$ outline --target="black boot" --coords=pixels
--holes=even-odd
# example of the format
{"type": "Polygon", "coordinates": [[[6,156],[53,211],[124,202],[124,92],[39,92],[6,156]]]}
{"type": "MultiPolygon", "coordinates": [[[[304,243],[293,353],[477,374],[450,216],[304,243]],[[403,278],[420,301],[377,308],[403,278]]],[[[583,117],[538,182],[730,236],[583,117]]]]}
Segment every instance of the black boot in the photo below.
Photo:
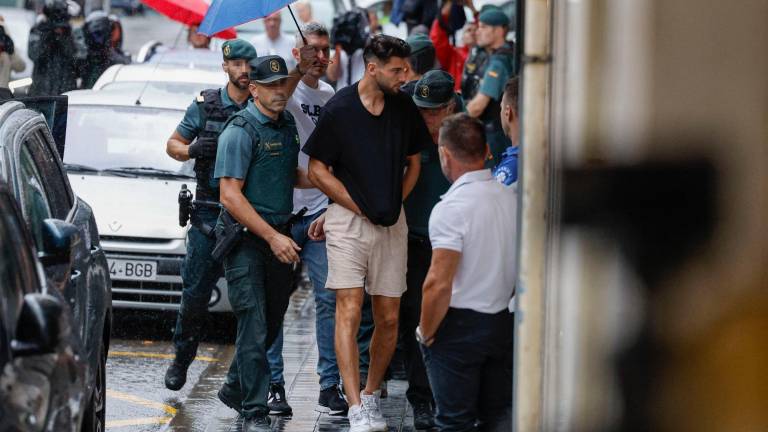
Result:
{"type": "Polygon", "coordinates": [[[242,432],[271,432],[271,422],[269,416],[258,416],[250,418],[246,418],[243,423],[242,432]]]}
{"type": "Polygon", "coordinates": [[[165,374],[165,385],[169,390],[178,391],[186,384],[187,371],[189,366],[189,362],[181,362],[175,359],[165,374]]]}
{"type": "Polygon", "coordinates": [[[242,414],[242,409],[241,405],[242,401],[242,396],[239,391],[231,389],[226,383],[222,387],[218,392],[217,395],[220,401],[230,408],[238,412],[238,414],[242,414]]]}
{"type": "Polygon", "coordinates": [[[412,405],[413,410],[414,422],[414,428],[418,430],[429,429],[435,427],[434,416],[434,412],[430,403],[426,402],[420,402],[412,405]]]}

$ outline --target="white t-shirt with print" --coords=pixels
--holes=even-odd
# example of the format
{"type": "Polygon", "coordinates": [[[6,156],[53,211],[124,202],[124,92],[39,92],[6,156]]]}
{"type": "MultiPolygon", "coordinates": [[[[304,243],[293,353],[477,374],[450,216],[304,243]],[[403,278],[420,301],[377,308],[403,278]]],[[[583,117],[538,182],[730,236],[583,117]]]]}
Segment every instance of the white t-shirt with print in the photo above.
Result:
{"type": "MultiPolygon", "coordinates": [[[[333,88],[323,81],[319,81],[317,89],[311,88],[301,80],[287,105],[287,110],[294,116],[302,148],[314,130],[322,109],[334,94],[333,88]]],[[[308,207],[307,215],[312,215],[328,206],[328,198],[318,189],[298,189],[294,190],[294,212],[298,211],[304,206],[308,207]]],[[[309,162],[309,156],[299,151],[299,166],[306,170],[309,162]]]]}

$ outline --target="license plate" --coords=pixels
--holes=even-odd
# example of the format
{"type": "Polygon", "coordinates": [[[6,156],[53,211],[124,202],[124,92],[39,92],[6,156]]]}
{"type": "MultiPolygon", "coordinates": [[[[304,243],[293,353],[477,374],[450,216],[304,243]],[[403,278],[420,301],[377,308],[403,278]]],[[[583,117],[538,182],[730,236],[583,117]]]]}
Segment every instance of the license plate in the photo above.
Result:
{"type": "Polygon", "coordinates": [[[157,261],[151,261],[125,260],[117,259],[108,260],[110,274],[112,279],[121,280],[148,281],[154,281],[157,277],[157,261]]]}

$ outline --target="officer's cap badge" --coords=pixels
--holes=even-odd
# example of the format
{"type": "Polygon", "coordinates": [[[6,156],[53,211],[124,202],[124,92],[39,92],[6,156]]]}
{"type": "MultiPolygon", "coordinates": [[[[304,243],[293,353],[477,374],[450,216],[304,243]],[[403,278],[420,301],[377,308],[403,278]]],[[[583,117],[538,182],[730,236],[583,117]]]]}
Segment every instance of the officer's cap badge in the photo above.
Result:
{"type": "Polygon", "coordinates": [[[275,73],[280,71],[280,65],[278,61],[276,60],[271,60],[270,63],[270,70],[275,73]]]}
{"type": "Polygon", "coordinates": [[[421,85],[419,90],[420,94],[421,97],[425,98],[429,97],[429,87],[426,85],[421,85]]]}
{"type": "Polygon", "coordinates": [[[231,53],[231,46],[229,45],[225,45],[223,48],[223,52],[224,56],[229,57],[231,53]]]}

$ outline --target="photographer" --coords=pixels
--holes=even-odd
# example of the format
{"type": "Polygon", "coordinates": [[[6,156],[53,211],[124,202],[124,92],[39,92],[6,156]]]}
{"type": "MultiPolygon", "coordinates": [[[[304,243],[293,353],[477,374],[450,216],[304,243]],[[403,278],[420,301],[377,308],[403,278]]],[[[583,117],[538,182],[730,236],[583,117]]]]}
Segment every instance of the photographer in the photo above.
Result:
{"type": "Polygon", "coordinates": [[[30,91],[30,96],[58,95],[77,88],[76,47],[72,29],[69,21],[70,17],[66,0],[47,0],[43,8],[43,15],[38,23],[30,31],[28,51],[29,58],[34,62],[32,77],[33,81],[30,91]]]}
{"type": "Polygon", "coordinates": [[[95,83],[104,71],[111,66],[118,63],[125,64],[129,63],[129,59],[117,54],[112,46],[112,41],[113,25],[108,16],[102,11],[94,11],[89,14],[81,31],[81,37],[82,43],[85,53],[85,57],[80,60],[80,75],[82,78],[82,88],[87,89],[92,88],[95,83]]]}
{"type": "Polygon", "coordinates": [[[413,28],[420,25],[429,26],[438,14],[438,0],[404,0],[401,7],[401,11],[403,14],[403,18],[406,23],[409,34],[413,28]]]}
{"type": "Polygon", "coordinates": [[[358,8],[344,13],[335,18],[331,34],[331,42],[335,50],[326,74],[328,80],[336,82],[336,91],[353,84],[362,78],[365,71],[365,62],[363,58],[363,49],[369,37],[369,25],[367,12],[363,9],[358,8]]]}
{"type": "Polygon", "coordinates": [[[0,15],[0,88],[7,89],[10,79],[11,72],[22,72],[26,67],[26,65],[19,55],[15,51],[14,45],[13,41],[6,31],[4,19],[0,15]]]}

